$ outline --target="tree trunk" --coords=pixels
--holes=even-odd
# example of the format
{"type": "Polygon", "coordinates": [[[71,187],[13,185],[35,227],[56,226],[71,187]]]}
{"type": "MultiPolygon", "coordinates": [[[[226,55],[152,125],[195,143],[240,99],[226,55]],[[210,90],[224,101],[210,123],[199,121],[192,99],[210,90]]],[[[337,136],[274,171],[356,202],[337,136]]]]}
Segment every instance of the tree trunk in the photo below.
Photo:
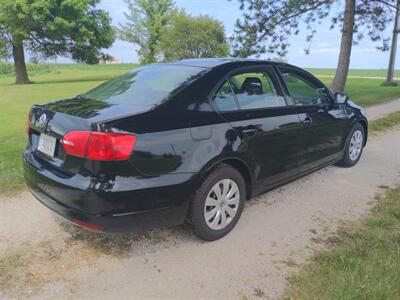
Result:
{"type": "Polygon", "coordinates": [[[355,19],[355,6],[356,0],[346,0],[345,6],[343,28],[341,41],[341,45],[338,64],[337,70],[331,86],[332,90],[336,92],[343,92],[345,87],[346,82],[349,69],[351,53],[352,46],[353,40],[353,34],[355,19]]]}
{"type": "Polygon", "coordinates": [[[394,84],[394,72],[395,62],[397,47],[397,40],[399,31],[398,24],[399,20],[400,0],[397,1],[397,2],[395,18],[394,22],[394,26],[392,40],[389,63],[388,68],[386,84],[394,84]]]}
{"type": "Polygon", "coordinates": [[[14,61],[16,77],[16,84],[26,84],[31,83],[28,77],[27,71],[26,68],[24,52],[23,41],[18,39],[13,38],[12,45],[12,49],[14,61]]]}

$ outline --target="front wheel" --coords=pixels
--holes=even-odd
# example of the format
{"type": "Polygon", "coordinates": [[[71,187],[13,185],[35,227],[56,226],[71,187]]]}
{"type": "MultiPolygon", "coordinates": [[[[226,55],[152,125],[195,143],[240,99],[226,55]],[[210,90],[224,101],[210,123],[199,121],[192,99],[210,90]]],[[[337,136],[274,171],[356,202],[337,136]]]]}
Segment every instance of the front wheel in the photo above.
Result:
{"type": "Polygon", "coordinates": [[[189,220],[193,227],[196,235],[203,240],[213,241],[223,237],[231,231],[239,220],[244,205],[245,197],[245,183],[243,178],[237,170],[227,165],[220,165],[210,174],[209,174],[195,194],[192,200],[189,213],[189,220]]]}
{"type": "Polygon", "coordinates": [[[344,152],[344,157],[342,161],[338,163],[339,166],[346,167],[351,167],[357,164],[361,157],[364,145],[365,137],[365,131],[363,126],[358,123],[353,128],[348,138],[344,152]]]}

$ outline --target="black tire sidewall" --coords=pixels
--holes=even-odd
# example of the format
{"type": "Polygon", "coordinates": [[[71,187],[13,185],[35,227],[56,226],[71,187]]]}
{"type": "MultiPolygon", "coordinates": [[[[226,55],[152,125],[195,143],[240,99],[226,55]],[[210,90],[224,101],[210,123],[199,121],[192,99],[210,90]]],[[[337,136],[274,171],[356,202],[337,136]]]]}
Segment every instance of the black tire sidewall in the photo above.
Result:
{"type": "Polygon", "coordinates": [[[189,217],[190,222],[193,227],[195,234],[200,238],[207,241],[213,241],[221,238],[230,232],[236,225],[241,215],[244,206],[246,195],[246,186],[243,178],[239,171],[228,165],[220,165],[206,177],[199,188],[196,192],[192,200],[190,208],[189,217]],[[211,229],[206,223],[204,216],[204,208],[206,199],[213,186],[222,179],[232,179],[238,186],[240,194],[240,200],[237,212],[233,220],[224,229],[216,230],[211,229]]]}
{"type": "Polygon", "coordinates": [[[363,126],[359,123],[357,123],[352,129],[347,139],[344,156],[344,158],[342,162],[340,162],[340,166],[347,167],[351,167],[357,164],[359,161],[362,155],[364,146],[362,148],[360,154],[356,160],[352,160],[350,157],[349,149],[351,141],[351,139],[355,131],[360,130],[363,136],[363,144],[365,144],[365,131],[363,126]]]}

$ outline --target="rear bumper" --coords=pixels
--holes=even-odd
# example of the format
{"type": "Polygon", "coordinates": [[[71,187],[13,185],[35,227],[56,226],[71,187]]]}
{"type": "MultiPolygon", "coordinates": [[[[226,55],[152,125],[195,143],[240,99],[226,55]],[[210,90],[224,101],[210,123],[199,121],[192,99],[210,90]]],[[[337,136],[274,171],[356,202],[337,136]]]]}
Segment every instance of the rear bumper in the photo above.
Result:
{"type": "Polygon", "coordinates": [[[97,231],[125,233],[128,232],[138,232],[154,228],[165,227],[182,224],[185,219],[187,207],[183,206],[178,207],[157,209],[144,212],[127,213],[126,215],[114,215],[110,216],[92,215],[79,211],[63,205],[55,200],[31,188],[31,193],[44,205],[52,211],[75,224],[97,231]]]}
{"type": "Polygon", "coordinates": [[[24,175],[27,185],[34,196],[43,204],[54,212],[75,223],[96,230],[110,232],[136,232],[154,228],[178,225],[183,223],[186,217],[190,196],[194,190],[195,174],[173,174],[161,176],[157,180],[153,177],[150,182],[154,185],[149,187],[149,178],[130,178],[132,190],[127,189],[125,184],[123,189],[117,189],[119,185],[115,185],[113,189],[97,188],[102,185],[97,183],[95,179],[78,175],[71,178],[63,178],[49,170],[39,165],[30,152],[26,151],[24,155],[24,175]]]}

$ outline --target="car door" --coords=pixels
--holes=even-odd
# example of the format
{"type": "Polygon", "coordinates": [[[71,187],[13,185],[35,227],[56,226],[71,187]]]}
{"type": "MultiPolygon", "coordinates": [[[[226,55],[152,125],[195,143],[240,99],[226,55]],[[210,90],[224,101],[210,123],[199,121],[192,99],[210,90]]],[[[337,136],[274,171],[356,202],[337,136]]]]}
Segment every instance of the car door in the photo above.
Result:
{"type": "Polygon", "coordinates": [[[264,190],[268,187],[298,174],[300,165],[298,159],[298,146],[297,137],[304,125],[300,121],[295,107],[288,107],[279,82],[273,67],[265,67],[252,67],[242,68],[231,73],[227,77],[222,83],[212,99],[212,103],[215,108],[231,125],[242,140],[241,149],[244,149],[254,171],[259,191],[264,190]]]}
{"type": "Polygon", "coordinates": [[[286,91],[291,98],[292,103],[296,106],[300,120],[304,125],[303,130],[299,136],[300,140],[299,146],[304,150],[300,154],[299,159],[304,171],[335,160],[339,159],[344,144],[343,140],[346,135],[346,128],[348,128],[349,119],[343,107],[333,100],[332,92],[322,83],[317,79],[307,72],[294,67],[282,66],[278,67],[283,84],[286,87],[286,91]]]}

